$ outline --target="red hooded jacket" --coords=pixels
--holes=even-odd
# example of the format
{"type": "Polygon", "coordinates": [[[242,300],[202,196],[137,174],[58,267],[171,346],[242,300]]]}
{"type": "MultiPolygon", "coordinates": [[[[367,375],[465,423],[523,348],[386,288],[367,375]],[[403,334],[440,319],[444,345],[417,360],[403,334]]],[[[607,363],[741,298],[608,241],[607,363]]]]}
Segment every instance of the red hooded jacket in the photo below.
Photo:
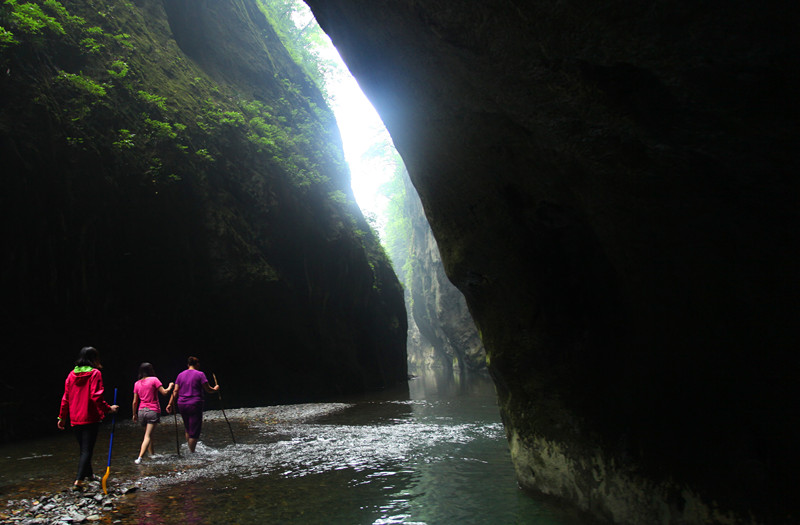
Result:
{"type": "Polygon", "coordinates": [[[68,374],[65,384],[65,390],[61,402],[59,417],[64,421],[68,417],[72,426],[100,422],[111,409],[110,405],[103,399],[104,389],[101,372],[97,368],[85,367],[77,367],[68,374]]]}

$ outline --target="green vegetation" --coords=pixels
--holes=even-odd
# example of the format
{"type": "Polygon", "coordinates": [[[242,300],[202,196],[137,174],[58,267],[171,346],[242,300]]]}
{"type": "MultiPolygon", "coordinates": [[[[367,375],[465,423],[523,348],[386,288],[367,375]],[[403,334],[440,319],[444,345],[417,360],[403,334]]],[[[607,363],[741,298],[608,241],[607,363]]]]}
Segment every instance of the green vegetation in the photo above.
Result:
{"type": "MultiPolygon", "coordinates": [[[[273,40],[263,49],[272,70],[264,79],[265,83],[246,91],[223,82],[181,53],[169,26],[126,0],[62,3],[55,0],[0,0],[0,66],[12,68],[7,87],[15,96],[14,103],[0,109],[0,124],[53,122],[45,141],[36,123],[23,130],[31,143],[53,145],[48,155],[80,165],[71,155],[86,155],[98,159],[92,172],[67,174],[80,181],[93,176],[120,194],[159,196],[160,202],[180,202],[184,195],[212,195],[215,183],[227,188],[227,179],[238,179],[237,184],[253,189],[247,198],[270,200],[263,195],[290,194],[318,215],[312,220],[336,224],[325,235],[350,236],[362,243],[375,275],[374,286],[381,287],[375,261],[387,259],[376,237],[342,187],[348,175],[332,115],[321,96],[326,77],[334,73],[332,63],[322,59],[320,52],[323,34],[312,18],[298,28],[292,15],[308,8],[298,0],[259,0],[260,7],[288,49],[284,52],[273,40]],[[300,74],[292,59],[309,75],[300,74]],[[61,68],[53,75],[53,62],[61,68]]],[[[238,219],[225,214],[223,230],[238,219]]]]}
{"type": "Polygon", "coordinates": [[[110,64],[110,68],[107,70],[108,74],[119,79],[125,78],[128,74],[129,68],[128,64],[122,60],[116,60],[110,64]]]}
{"type": "Polygon", "coordinates": [[[93,38],[87,37],[80,41],[81,46],[89,53],[99,53],[103,46],[102,44],[98,42],[93,38]]]}
{"type": "Polygon", "coordinates": [[[319,91],[291,60],[264,21],[252,22],[256,11],[238,12],[245,0],[209,3],[217,17],[204,22],[253,34],[226,49],[233,31],[203,34],[219,56],[203,55],[202,63],[163,14],[163,3],[116,0],[59,2],[31,0],[64,29],[63,35],[43,24],[36,33],[20,30],[10,3],[0,0],[0,26],[6,29],[0,49],[4,104],[0,105],[0,130],[13,134],[3,168],[6,213],[26,228],[13,228],[14,263],[42,295],[24,305],[35,314],[39,304],[65,326],[73,318],[87,319],[87,325],[107,324],[109,334],[123,334],[155,322],[189,343],[201,320],[216,331],[218,309],[234,334],[246,325],[263,333],[245,344],[268,339],[274,332],[303,335],[310,326],[304,316],[313,316],[314,335],[302,344],[330,341],[334,349],[377,348],[388,342],[401,351],[402,301],[385,254],[349,196],[348,175],[333,119],[319,91]],[[354,335],[342,339],[342,327],[354,335]]]}
{"type": "Polygon", "coordinates": [[[74,74],[61,71],[56,78],[66,81],[83,92],[96,97],[105,97],[107,93],[104,86],[81,74],[74,74]]]}
{"type": "Polygon", "coordinates": [[[384,244],[401,281],[407,287],[411,287],[414,262],[412,255],[411,244],[413,240],[412,222],[408,205],[407,189],[403,179],[403,163],[398,159],[397,167],[391,180],[382,186],[381,190],[388,199],[387,207],[384,244]]]}
{"type": "MultiPolygon", "coordinates": [[[[74,3],[72,13],[58,0],[4,0],[0,6],[0,51],[26,47],[58,46],[62,53],[85,57],[58,73],[56,83],[70,88],[62,105],[73,129],[72,136],[94,136],[120,154],[136,155],[145,163],[156,155],[165,163],[173,160],[165,149],[183,154],[191,149],[205,164],[220,157],[227,149],[246,148],[246,157],[259,156],[270,165],[283,171],[293,186],[304,191],[328,185],[332,179],[324,172],[345,170],[341,150],[328,138],[333,115],[309,97],[300,79],[285,77],[275,70],[274,81],[281,94],[269,102],[229,92],[209,79],[203,71],[183,60],[177,47],[170,53],[152,53],[153,43],[161,38],[151,34],[132,35],[126,28],[140,26],[143,15],[132,3],[122,0],[111,0],[98,7],[74,3]],[[95,103],[106,99],[106,107],[130,106],[131,96],[143,103],[110,132],[93,128],[92,116],[103,110],[95,103]]],[[[320,88],[324,88],[324,77],[333,70],[333,62],[322,59],[320,51],[326,37],[310,16],[307,7],[299,0],[259,0],[259,5],[294,59],[304,69],[320,88]],[[302,28],[294,24],[299,15],[304,19],[302,28]]],[[[48,102],[55,95],[46,91],[47,81],[37,96],[41,104],[56,107],[48,102]]],[[[333,197],[338,205],[345,204],[335,191],[323,191],[321,195],[333,197]]],[[[170,35],[160,47],[175,46],[170,35]]],[[[135,162],[133,158],[120,158],[120,162],[135,162]]],[[[0,55],[0,60],[7,61],[11,55],[0,55]]]]}
{"type": "Polygon", "coordinates": [[[240,112],[236,111],[225,111],[221,113],[220,124],[236,127],[243,127],[245,123],[244,115],[240,112]]]}
{"type": "Polygon", "coordinates": [[[134,44],[130,40],[130,35],[125,33],[113,35],[113,39],[119,44],[129,49],[130,50],[134,49],[134,44]]]}
{"type": "Polygon", "coordinates": [[[55,15],[61,20],[69,25],[76,26],[85,25],[85,19],[79,16],[72,16],[62,4],[56,0],[45,0],[43,4],[45,8],[55,15]]]}
{"type": "Polygon", "coordinates": [[[195,153],[197,156],[205,161],[210,162],[214,162],[215,160],[211,154],[209,153],[207,149],[203,148],[198,150],[195,153]]]}
{"type": "MultiPolygon", "coordinates": [[[[50,31],[61,35],[66,34],[63,26],[53,17],[46,14],[38,4],[25,2],[21,4],[16,0],[5,0],[4,4],[11,9],[10,14],[10,24],[12,28],[21,32],[34,35],[41,34],[45,28],[50,31]]],[[[58,4],[58,2],[49,2],[52,4],[58,4]]]]}
{"type": "Polygon", "coordinates": [[[140,90],[137,92],[137,96],[142,100],[156,106],[163,111],[167,111],[166,102],[166,97],[156,95],[140,90]]]}
{"type": "MultiPolygon", "coordinates": [[[[385,215],[385,223],[383,228],[381,241],[402,284],[407,288],[411,287],[414,262],[411,247],[413,239],[412,212],[409,208],[409,197],[407,193],[405,166],[399,154],[391,143],[389,136],[385,135],[374,143],[364,155],[364,160],[369,160],[390,168],[392,172],[391,178],[379,188],[381,193],[388,199],[385,215]]],[[[368,216],[367,221],[372,223],[376,230],[377,217],[368,216]]]]}
{"type": "Polygon", "coordinates": [[[325,87],[327,79],[333,76],[343,74],[337,62],[323,56],[323,50],[329,48],[328,37],[316,22],[305,3],[301,0],[258,0],[258,4],[270,22],[284,45],[295,61],[316,84],[319,89],[327,96],[325,87]]]}
{"type": "MultiPolygon", "coordinates": [[[[300,0],[258,0],[258,4],[266,15],[282,42],[293,58],[314,81],[330,103],[325,84],[338,80],[337,76],[347,74],[335,60],[326,56],[332,48],[325,34],[316,22],[307,6],[300,0]]],[[[275,150],[298,149],[309,152],[310,138],[325,135],[324,122],[330,118],[328,113],[311,100],[302,105],[292,104],[282,97],[276,107],[244,106],[251,132],[247,138],[261,151],[271,155],[275,150]],[[291,136],[285,135],[283,122],[293,122],[292,129],[298,132],[291,136]],[[291,107],[291,112],[287,116],[286,107],[291,107]]],[[[374,261],[389,261],[386,250],[378,238],[375,217],[366,220],[356,219],[355,203],[349,201],[345,193],[339,190],[327,192],[327,198],[330,203],[345,210],[344,216],[354,230],[354,234],[364,247],[373,275],[373,287],[379,291],[384,285],[374,261]]],[[[303,154],[273,159],[289,173],[292,181],[301,189],[324,185],[328,180],[319,167],[332,159],[342,163],[341,155],[328,150],[315,157],[303,154]]],[[[301,96],[301,88],[294,82],[288,79],[280,79],[288,98],[301,96]]],[[[399,167],[403,167],[398,155],[388,161],[399,167]]],[[[386,146],[382,152],[394,152],[394,147],[386,146]]],[[[408,235],[403,246],[408,247],[408,235]]],[[[406,224],[410,230],[410,221],[406,220],[406,224]]],[[[399,203],[404,196],[397,196],[399,203]]]]}
{"type": "Polygon", "coordinates": [[[136,134],[132,134],[129,130],[125,129],[118,129],[118,141],[113,142],[113,146],[117,149],[130,149],[136,146],[133,140],[136,134]]]}
{"type": "MultiPolygon", "coordinates": [[[[347,197],[344,192],[340,190],[336,190],[328,193],[329,199],[333,202],[335,202],[343,205],[347,205],[347,197]]],[[[359,230],[356,230],[357,234],[359,230]]]]}
{"type": "Polygon", "coordinates": [[[172,127],[169,123],[147,118],[145,120],[147,127],[150,131],[150,135],[157,140],[162,141],[177,138],[177,133],[174,132],[172,127]]]}
{"type": "Polygon", "coordinates": [[[14,34],[4,28],[5,27],[0,26],[0,48],[12,45],[18,43],[14,38],[14,34]]]}

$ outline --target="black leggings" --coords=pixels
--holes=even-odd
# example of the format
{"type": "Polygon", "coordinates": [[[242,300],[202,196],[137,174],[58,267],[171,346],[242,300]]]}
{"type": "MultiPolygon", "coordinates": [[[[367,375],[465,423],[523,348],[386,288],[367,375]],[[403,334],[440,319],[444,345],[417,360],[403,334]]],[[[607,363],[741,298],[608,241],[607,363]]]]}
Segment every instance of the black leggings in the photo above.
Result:
{"type": "Polygon", "coordinates": [[[99,423],[92,423],[83,425],[75,425],[72,427],[80,447],[80,455],[76,480],[82,480],[87,477],[91,479],[94,476],[91,463],[94,447],[96,442],[99,428],[99,423]]]}

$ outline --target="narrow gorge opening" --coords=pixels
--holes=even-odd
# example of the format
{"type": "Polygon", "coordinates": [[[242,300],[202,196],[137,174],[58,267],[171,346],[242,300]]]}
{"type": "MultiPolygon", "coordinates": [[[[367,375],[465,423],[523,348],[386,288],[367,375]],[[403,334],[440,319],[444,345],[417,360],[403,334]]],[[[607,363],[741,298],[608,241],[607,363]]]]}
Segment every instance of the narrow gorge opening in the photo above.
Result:
{"type": "Polygon", "coordinates": [[[436,243],[415,188],[382,120],[353,77],[329,38],[319,26],[310,9],[302,0],[294,0],[286,2],[265,2],[273,7],[276,18],[286,23],[284,43],[298,55],[309,61],[309,66],[317,71],[328,103],[335,114],[351,176],[351,185],[355,199],[371,226],[377,233],[403,286],[409,327],[407,344],[409,372],[415,374],[427,368],[441,368],[451,371],[486,371],[485,352],[463,296],[447,278],[436,243]]]}

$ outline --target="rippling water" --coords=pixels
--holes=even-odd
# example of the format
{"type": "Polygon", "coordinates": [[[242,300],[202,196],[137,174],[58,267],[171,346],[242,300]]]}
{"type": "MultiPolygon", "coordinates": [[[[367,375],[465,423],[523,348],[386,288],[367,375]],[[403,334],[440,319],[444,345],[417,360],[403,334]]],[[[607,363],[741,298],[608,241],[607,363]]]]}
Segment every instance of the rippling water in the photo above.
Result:
{"type": "MultiPolygon", "coordinates": [[[[338,403],[225,410],[238,444],[232,444],[229,428],[219,411],[207,412],[202,439],[195,454],[189,455],[184,443],[177,455],[174,420],[165,416],[156,434],[156,456],[134,466],[143,431],[127,421],[116,426],[111,483],[140,485],[141,490],[120,500],[115,511],[104,518],[104,522],[139,523],[423,524],[512,524],[573,525],[576,520],[522,493],[517,487],[491,381],[482,377],[465,378],[429,375],[410,381],[408,393],[338,403]]],[[[0,448],[0,489],[6,499],[31,496],[64,487],[74,474],[77,447],[71,435],[63,434],[56,437],[0,448]]],[[[105,472],[108,438],[107,424],[100,433],[94,463],[97,474],[105,472]]],[[[210,409],[216,400],[208,399],[210,409]]]]}

